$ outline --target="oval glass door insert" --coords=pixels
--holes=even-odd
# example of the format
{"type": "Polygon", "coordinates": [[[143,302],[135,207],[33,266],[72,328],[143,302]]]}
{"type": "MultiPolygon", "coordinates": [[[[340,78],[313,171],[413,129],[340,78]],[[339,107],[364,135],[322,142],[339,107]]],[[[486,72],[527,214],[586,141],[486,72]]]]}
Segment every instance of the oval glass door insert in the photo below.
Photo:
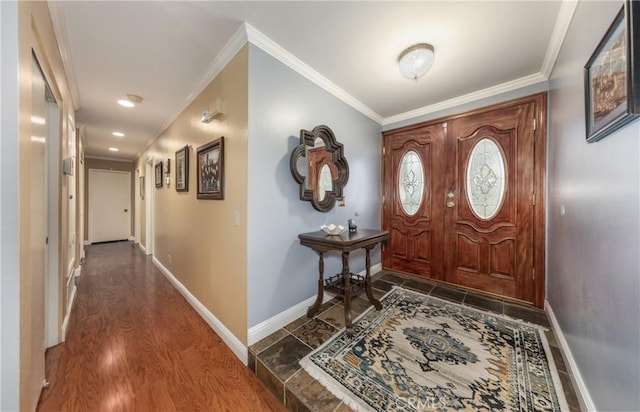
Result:
{"type": "Polygon", "coordinates": [[[331,176],[331,172],[329,166],[325,163],[320,170],[318,181],[318,200],[320,201],[324,200],[327,191],[333,191],[333,184],[331,176]]]}
{"type": "Polygon", "coordinates": [[[491,138],[483,138],[477,142],[470,154],[467,165],[466,186],[466,192],[469,203],[474,214],[479,218],[483,220],[488,220],[493,218],[499,211],[502,205],[505,195],[506,170],[505,165],[505,160],[502,152],[496,143],[491,138]]]}
{"type": "Polygon", "coordinates": [[[421,159],[415,151],[412,150],[405,153],[400,162],[400,167],[398,175],[398,187],[400,203],[403,210],[407,215],[411,216],[417,213],[421,205],[424,191],[424,180],[423,165],[421,159]]]}

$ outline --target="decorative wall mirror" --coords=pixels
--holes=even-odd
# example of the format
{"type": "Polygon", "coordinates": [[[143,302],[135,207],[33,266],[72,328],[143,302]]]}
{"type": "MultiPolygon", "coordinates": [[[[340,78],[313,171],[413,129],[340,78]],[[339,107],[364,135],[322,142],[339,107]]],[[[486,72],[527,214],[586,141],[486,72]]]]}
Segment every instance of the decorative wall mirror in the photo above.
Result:
{"type": "Polygon", "coordinates": [[[343,152],[343,145],[337,141],[332,131],[328,126],[322,125],[316,127],[311,131],[300,129],[300,143],[293,151],[290,160],[290,167],[294,180],[300,185],[300,200],[309,201],[316,210],[326,212],[332,209],[336,200],[343,198],[343,189],[348,180],[349,174],[348,164],[343,152]]]}

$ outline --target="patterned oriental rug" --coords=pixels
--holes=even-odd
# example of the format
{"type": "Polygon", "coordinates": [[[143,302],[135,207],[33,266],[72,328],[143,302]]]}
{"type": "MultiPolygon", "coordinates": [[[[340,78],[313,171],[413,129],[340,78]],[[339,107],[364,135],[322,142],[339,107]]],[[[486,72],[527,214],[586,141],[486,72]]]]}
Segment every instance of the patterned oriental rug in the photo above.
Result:
{"type": "Polygon", "coordinates": [[[395,286],[382,300],[383,310],[378,312],[371,307],[354,322],[354,338],[350,339],[343,330],[299,362],[303,368],[349,406],[359,411],[393,411],[458,410],[481,411],[552,411],[569,410],[565,398],[546,338],[541,327],[442,300],[395,286]]]}

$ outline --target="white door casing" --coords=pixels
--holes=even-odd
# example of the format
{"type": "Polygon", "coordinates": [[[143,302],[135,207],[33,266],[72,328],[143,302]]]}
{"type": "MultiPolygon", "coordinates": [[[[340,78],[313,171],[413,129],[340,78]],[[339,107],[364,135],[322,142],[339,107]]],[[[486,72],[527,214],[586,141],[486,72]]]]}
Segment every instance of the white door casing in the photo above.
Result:
{"type": "Polygon", "coordinates": [[[89,180],[88,184],[89,198],[88,212],[89,216],[89,242],[92,243],[108,241],[125,240],[129,239],[131,232],[131,172],[94,169],[89,169],[89,180]]]}

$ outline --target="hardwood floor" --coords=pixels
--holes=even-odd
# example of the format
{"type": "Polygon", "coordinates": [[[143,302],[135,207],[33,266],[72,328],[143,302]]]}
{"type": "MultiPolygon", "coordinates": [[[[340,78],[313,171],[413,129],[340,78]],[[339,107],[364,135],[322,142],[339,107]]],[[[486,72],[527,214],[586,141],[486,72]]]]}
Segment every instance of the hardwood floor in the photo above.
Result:
{"type": "Polygon", "coordinates": [[[46,375],[51,385],[42,391],[38,411],[217,411],[284,410],[280,403],[236,357],[147,258],[130,241],[86,246],[86,257],[65,343],[48,350],[46,357],[46,375]]]}

